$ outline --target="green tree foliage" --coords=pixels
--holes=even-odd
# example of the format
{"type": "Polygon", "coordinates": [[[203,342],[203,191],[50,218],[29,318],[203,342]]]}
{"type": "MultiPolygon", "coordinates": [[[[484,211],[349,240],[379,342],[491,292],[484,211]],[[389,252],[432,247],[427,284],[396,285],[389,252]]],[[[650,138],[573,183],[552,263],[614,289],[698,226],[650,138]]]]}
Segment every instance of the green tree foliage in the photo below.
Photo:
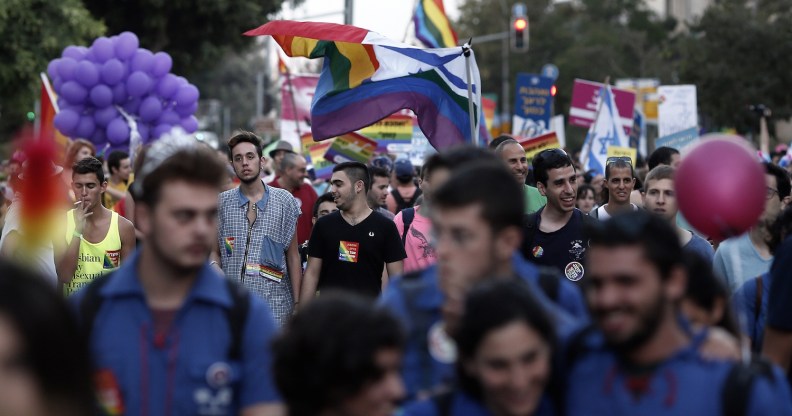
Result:
{"type": "Polygon", "coordinates": [[[679,64],[680,82],[696,84],[698,88],[699,109],[711,127],[735,127],[741,133],[758,130],[757,115],[747,110],[750,104],[765,104],[771,108],[775,117],[788,118],[792,112],[789,99],[789,92],[792,83],[792,11],[787,0],[761,0],[751,3],[735,0],[723,0],[708,9],[699,22],[691,27],[691,35],[681,46],[682,52],[679,64]]]}
{"type": "Polygon", "coordinates": [[[101,22],[91,17],[79,0],[2,0],[0,5],[0,73],[0,136],[4,141],[27,120],[24,114],[33,110],[35,101],[38,97],[40,84],[39,73],[45,71],[49,61],[59,56],[66,46],[74,44],[86,44],[104,32],[105,28],[101,22]]]}

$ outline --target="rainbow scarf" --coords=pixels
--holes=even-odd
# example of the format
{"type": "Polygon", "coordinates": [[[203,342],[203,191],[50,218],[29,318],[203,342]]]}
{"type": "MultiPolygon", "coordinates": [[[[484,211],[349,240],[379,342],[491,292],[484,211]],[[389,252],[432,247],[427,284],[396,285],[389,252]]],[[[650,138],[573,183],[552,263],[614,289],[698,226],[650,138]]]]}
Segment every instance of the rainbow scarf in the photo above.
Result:
{"type": "Polygon", "coordinates": [[[431,48],[452,47],[457,46],[458,39],[445,12],[442,0],[419,0],[413,18],[416,37],[427,47],[431,48]]]}
{"type": "MultiPolygon", "coordinates": [[[[349,133],[370,125],[402,109],[410,109],[416,114],[420,128],[436,150],[473,141],[469,122],[465,56],[461,47],[438,49],[422,49],[392,41],[374,32],[352,26],[327,23],[274,21],[244,34],[250,36],[271,35],[287,55],[314,58],[325,57],[324,65],[311,107],[312,132],[315,140],[323,140],[349,133]]],[[[481,110],[480,78],[474,55],[471,50],[470,63],[476,128],[479,132],[479,144],[487,143],[488,135],[481,110]]]]}

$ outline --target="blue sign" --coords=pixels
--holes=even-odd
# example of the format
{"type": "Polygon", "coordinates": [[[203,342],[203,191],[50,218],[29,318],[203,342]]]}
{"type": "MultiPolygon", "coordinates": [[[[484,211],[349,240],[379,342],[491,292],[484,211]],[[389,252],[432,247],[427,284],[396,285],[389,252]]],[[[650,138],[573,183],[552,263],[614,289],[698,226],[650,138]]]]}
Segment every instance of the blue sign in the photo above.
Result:
{"type": "Polygon", "coordinates": [[[542,67],[541,71],[541,75],[545,77],[550,78],[554,81],[558,78],[559,74],[559,70],[557,66],[553,64],[546,64],[542,67]]]}
{"type": "Polygon", "coordinates": [[[524,137],[534,137],[548,131],[552,112],[553,97],[550,95],[554,80],[550,78],[536,74],[518,73],[517,75],[512,134],[524,137]]]}
{"type": "Polygon", "coordinates": [[[700,141],[697,126],[656,139],[655,144],[656,148],[661,146],[670,147],[680,151],[680,152],[686,148],[700,141]]]}

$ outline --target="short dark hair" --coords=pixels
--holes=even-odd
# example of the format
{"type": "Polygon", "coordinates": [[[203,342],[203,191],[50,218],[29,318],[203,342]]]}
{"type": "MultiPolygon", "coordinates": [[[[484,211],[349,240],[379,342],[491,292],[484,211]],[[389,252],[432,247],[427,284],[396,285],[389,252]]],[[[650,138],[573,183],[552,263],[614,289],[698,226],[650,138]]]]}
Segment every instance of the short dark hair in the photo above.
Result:
{"type": "Polygon", "coordinates": [[[318,298],[288,322],[273,343],[273,371],[276,384],[292,416],[310,416],[319,414],[324,410],[338,406],[346,400],[360,393],[367,383],[379,380],[383,375],[382,370],[376,366],[375,355],[383,349],[403,349],[405,340],[400,323],[387,311],[370,300],[348,293],[330,293],[318,298]]]}
{"type": "Polygon", "coordinates": [[[188,183],[205,185],[220,188],[222,187],[224,175],[226,175],[225,168],[220,162],[213,151],[203,146],[197,146],[179,150],[165,160],[158,166],[142,178],[140,201],[153,208],[160,200],[162,187],[169,181],[184,181],[188,183]]]}
{"type": "Polygon", "coordinates": [[[509,279],[488,279],[473,288],[466,298],[464,312],[454,338],[459,351],[459,358],[456,365],[458,378],[462,390],[469,395],[479,399],[484,398],[480,381],[465,371],[465,361],[473,359],[485,338],[493,331],[516,322],[524,323],[538,334],[550,348],[552,361],[552,354],[556,349],[555,333],[553,323],[543,308],[536,300],[527,284],[520,279],[513,278],[509,279]]]}
{"type": "Polygon", "coordinates": [[[561,149],[555,148],[557,149],[547,149],[540,152],[533,158],[532,165],[536,182],[547,186],[547,181],[549,177],[548,170],[562,168],[571,165],[576,172],[573,162],[569,155],[561,149]]]}
{"type": "Polygon", "coordinates": [[[229,160],[233,159],[232,151],[235,146],[241,143],[250,143],[254,145],[256,149],[256,153],[260,159],[263,155],[262,143],[259,137],[251,132],[243,131],[236,134],[229,139],[228,144],[228,156],[229,160]]]}
{"type": "Polygon", "coordinates": [[[370,177],[370,183],[374,184],[373,183],[375,177],[379,177],[383,178],[390,179],[390,175],[387,169],[381,167],[375,166],[368,166],[368,169],[370,177]]]}
{"type": "Polygon", "coordinates": [[[649,183],[651,181],[657,181],[665,179],[674,180],[675,176],[676,169],[675,169],[669,165],[660,165],[649,171],[646,176],[644,182],[644,191],[648,191],[649,183]]]}
{"type": "Polygon", "coordinates": [[[109,172],[112,174],[114,169],[119,169],[121,161],[129,158],[129,154],[126,152],[118,150],[114,150],[107,157],[107,164],[109,172]]]}
{"type": "Polygon", "coordinates": [[[647,160],[648,167],[650,171],[659,165],[671,165],[673,155],[680,154],[678,150],[670,147],[662,146],[655,149],[650,155],[647,160]]]}
{"type": "Polygon", "coordinates": [[[792,190],[792,184],[788,172],[784,169],[775,164],[768,162],[763,162],[766,174],[772,175],[776,178],[776,182],[779,200],[782,200],[789,195],[792,190]]]}
{"type": "Polygon", "coordinates": [[[629,168],[631,173],[631,177],[635,179],[635,172],[634,168],[632,164],[624,160],[618,159],[606,164],[604,172],[606,180],[610,178],[610,173],[611,167],[619,169],[624,168],[629,168]]]}
{"type": "Polygon", "coordinates": [[[683,255],[688,277],[685,298],[691,301],[702,309],[712,312],[718,299],[722,299],[724,311],[720,321],[715,325],[724,329],[736,337],[740,337],[740,331],[731,307],[730,294],[723,281],[714,274],[711,261],[698,253],[690,251],[684,251],[683,255]]]}
{"type": "Polygon", "coordinates": [[[577,189],[576,199],[582,199],[587,191],[591,191],[592,194],[595,199],[597,198],[596,192],[593,186],[587,183],[583,183],[578,185],[578,191],[577,189]]]}
{"type": "Polygon", "coordinates": [[[333,173],[340,171],[344,172],[349,178],[353,185],[358,181],[363,181],[364,185],[364,192],[366,193],[369,191],[371,182],[368,169],[365,164],[358,162],[344,162],[337,165],[333,168],[333,173]]]}
{"type": "Polygon", "coordinates": [[[45,414],[82,415],[95,414],[89,345],[84,332],[80,329],[71,309],[64,300],[45,279],[23,267],[12,264],[4,259],[0,259],[0,315],[10,323],[19,340],[22,363],[30,372],[45,401],[45,414]]]}
{"type": "Polygon", "coordinates": [[[447,164],[444,158],[440,154],[436,153],[427,157],[424,162],[421,168],[420,176],[422,180],[424,180],[438,169],[448,168],[447,164]]]}
{"type": "Polygon", "coordinates": [[[94,157],[88,157],[76,162],[72,166],[72,170],[73,174],[85,174],[94,173],[97,178],[99,183],[101,184],[105,182],[105,178],[104,171],[101,161],[100,161],[94,157]]]}
{"type": "Polygon", "coordinates": [[[500,135],[492,140],[488,145],[488,148],[493,151],[495,151],[502,144],[508,141],[516,141],[514,138],[508,135],[500,135]]]}
{"type": "Polygon", "coordinates": [[[667,279],[674,267],[682,265],[682,249],[675,229],[665,220],[659,216],[653,215],[643,210],[637,210],[615,216],[604,221],[594,222],[586,225],[585,232],[589,238],[589,246],[593,248],[598,246],[607,247],[617,247],[639,245],[643,248],[645,258],[651,262],[658,270],[663,279],[667,279]]]}
{"type": "Polygon", "coordinates": [[[332,194],[333,193],[328,192],[319,196],[315,202],[313,208],[313,218],[317,218],[320,205],[325,202],[334,202],[334,198],[332,194]]]}
{"type": "Polygon", "coordinates": [[[472,163],[467,166],[454,171],[450,179],[438,189],[434,195],[433,202],[437,208],[460,208],[475,204],[480,204],[482,208],[482,217],[490,226],[493,231],[497,232],[509,226],[521,226],[524,213],[524,192],[522,186],[518,184],[502,162],[496,161],[481,161],[472,163]]]}

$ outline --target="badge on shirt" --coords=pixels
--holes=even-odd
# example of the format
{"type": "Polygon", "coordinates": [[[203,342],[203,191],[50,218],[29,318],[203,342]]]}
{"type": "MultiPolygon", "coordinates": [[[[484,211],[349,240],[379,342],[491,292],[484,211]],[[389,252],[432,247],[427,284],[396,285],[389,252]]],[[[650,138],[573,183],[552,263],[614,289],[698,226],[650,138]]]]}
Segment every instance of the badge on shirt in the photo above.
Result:
{"type": "Polygon", "coordinates": [[[121,415],[125,411],[122,397],[118,382],[113,372],[109,369],[102,369],[94,373],[94,381],[97,392],[97,398],[105,414],[110,415],[121,415]]]}
{"type": "Polygon", "coordinates": [[[234,242],[235,238],[233,237],[225,237],[224,240],[224,247],[227,255],[230,256],[232,255],[234,247],[234,242]]]}
{"type": "Polygon", "coordinates": [[[581,260],[584,253],[586,249],[583,245],[582,240],[574,240],[570,242],[571,246],[569,253],[577,260],[581,260]]]}
{"type": "Polygon", "coordinates": [[[229,364],[222,362],[216,362],[209,366],[206,373],[206,382],[213,388],[220,388],[228,385],[231,379],[231,368],[229,364]]]}
{"type": "Polygon", "coordinates": [[[247,263],[245,266],[245,275],[248,276],[255,276],[259,275],[260,269],[260,265],[255,263],[247,263]]]}
{"type": "Polygon", "coordinates": [[[564,270],[566,276],[569,280],[574,282],[578,281],[583,277],[584,273],[584,268],[582,264],[578,262],[575,261],[568,263],[564,270]]]}
{"type": "Polygon", "coordinates": [[[542,247],[537,245],[532,249],[532,253],[535,258],[539,258],[543,256],[543,251],[544,251],[542,247]]]}
{"type": "Polygon", "coordinates": [[[340,261],[356,263],[358,262],[359,250],[359,242],[354,242],[340,241],[339,252],[339,256],[338,258],[340,261]]]}
{"type": "Polygon", "coordinates": [[[120,250],[112,250],[110,251],[105,251],[105,255],[103,261],[103,269],[114,269],[119,267],[120,261],[120,250]]]}
{"type": "Polygon", "coordinates": [[[280,283],[283,277],[283,272],[273,267],[268,266],[263,264],[259,265],[259,274],[260,276],[268,279],[277,283],[280,283]]]}
{"type": "Polygon", "coordinates": [[[430,355],[439,362],[446,364],[451,364],[455,362],[457,357],[457,350],[456,345],[444,330],[444,326],[442,321],[440,321],[431,326],[428,333],[428,344],[430,355]]]}

